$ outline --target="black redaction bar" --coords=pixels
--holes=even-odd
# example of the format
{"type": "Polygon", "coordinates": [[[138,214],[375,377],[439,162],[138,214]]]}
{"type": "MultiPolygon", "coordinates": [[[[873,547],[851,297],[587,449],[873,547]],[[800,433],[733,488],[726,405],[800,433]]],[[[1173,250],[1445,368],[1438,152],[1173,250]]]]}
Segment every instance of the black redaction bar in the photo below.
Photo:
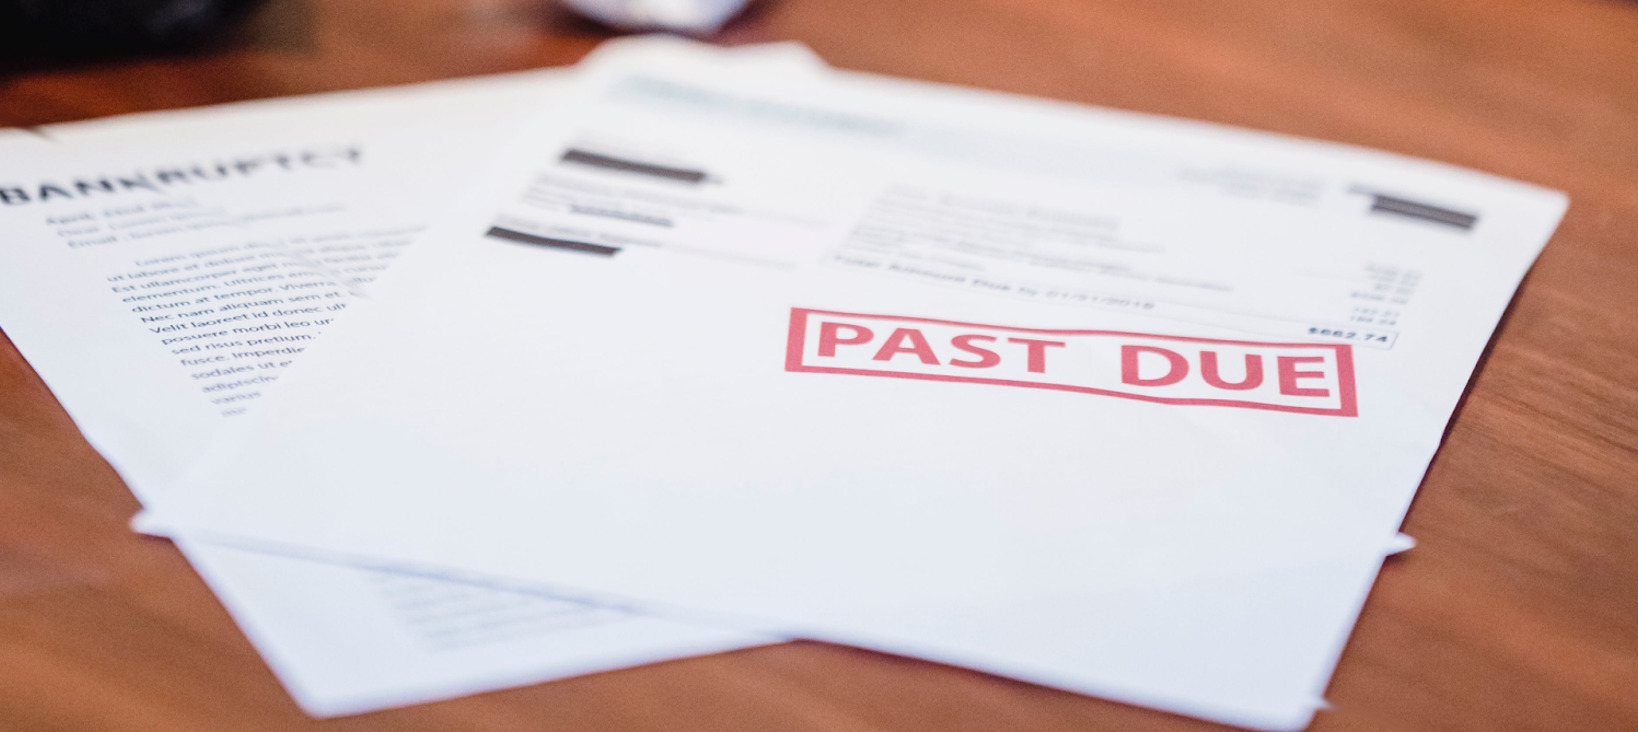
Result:
{"type": "Polygon", "coordinates": [[[1479,217],[1475,215],[1373,192],[1373,201],[1371,209],[1372,213],[1385,213],[1415,218],[1456,227],[1465,230],[1471,230],[1479,217]]]}
{"type": "Polygon", "coordinates": [[[612,256],[620,250],[618,248],[582,242],[543,237],[500,227],[492,227],[485,233],[488,237],[535,245],[589,253],[604,256],[612,256]]]}
{"type": "Polygon", "coordinates": [[[559,158],[562,163],[575,163],[588,166],[691,183],[699,183],[707,177],[705,172],[650,163],[617,157],[570,148],[559,158]]]}

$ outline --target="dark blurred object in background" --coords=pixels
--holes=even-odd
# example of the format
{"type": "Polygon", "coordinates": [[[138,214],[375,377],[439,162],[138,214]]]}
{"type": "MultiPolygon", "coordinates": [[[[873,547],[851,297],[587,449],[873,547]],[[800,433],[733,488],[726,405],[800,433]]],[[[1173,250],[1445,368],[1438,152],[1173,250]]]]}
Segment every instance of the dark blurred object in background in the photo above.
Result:
{"type": "Polygon", "coordinates": [[[750,0],[561,0],[562,4],[587,18],[624,31],[664,31],[699,36],[715,33],[729,20],[744,10],[750,0]]]}
{"type": "Polygon", "coordinates": [[[151,50],[174,50],[196,45],[243,17],[248,10],[264,0],[0,0],[0,42],[5,45],[0,54],[11,56],[87,57],[151,50]]]}

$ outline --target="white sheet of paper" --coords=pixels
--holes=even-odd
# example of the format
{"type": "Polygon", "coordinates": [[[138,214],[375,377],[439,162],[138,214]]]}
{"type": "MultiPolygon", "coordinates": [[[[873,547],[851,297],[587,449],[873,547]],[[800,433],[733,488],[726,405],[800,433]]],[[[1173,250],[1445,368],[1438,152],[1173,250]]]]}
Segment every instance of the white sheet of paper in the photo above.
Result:
{"type": "Polygon", "coordinates": [[[247,420],[145,519],[152,531],[193,530],[263,548],[489,572],[637,600],[678,614],[779,622],[812,637],[904,653],[1251,727],[1296,730],[1310,719],[1352,623],[1491,330],[1567,204],[1561,194],[1464,170],[1354,148],[988,93],[843,74],[828,79],[733,79],[718,61],[678,49],[664,59],[609,56],[572,102],[578,116],[519,141],[486,204],[433,233],[388,286],[296,373],[277,404],[247,420]]]}
{"type": "MultiPolygon", "coordinates": [[[[533,114],[563,82],[564,71],[540,72],[138,115],[1,133],[0,227],[10,243],[0,265],[0,323],[85,432],[145,501],[160,493],[232,415],[244,412],[349,300],[407,246],[440,203],[455,197],[522,114],[533,114]]],[[[347,714],[766,642],[768,637],[695,628],[545,595],[528,587],[489,588],[480,580],[446,582],[182,540],[184,550],[304,709],[318,716],[347,714]]],[[[818,63],[806,49],[786,44],[734,51],[758,63],[807,68],[818,63]]]]}

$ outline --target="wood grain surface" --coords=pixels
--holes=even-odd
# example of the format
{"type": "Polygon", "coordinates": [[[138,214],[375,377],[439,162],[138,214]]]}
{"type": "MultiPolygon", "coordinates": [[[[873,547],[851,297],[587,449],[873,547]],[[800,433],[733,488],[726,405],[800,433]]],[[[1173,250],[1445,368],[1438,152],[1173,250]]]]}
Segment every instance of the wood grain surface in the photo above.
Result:
{"type": "MultiPolygon", "coordinates": [[[[1404,529],[1420,544],[1388,562],[1343,657],[1313,730],[1635,730],[1638,719],[1638,3],[1622,0],[769,0],[732,24],[719,41],[803,40],[837,66],[1195,118],[1365,145],[1458,164],[1569,191],[1571,211],[1514,302],[1424,483],[1404,529]]],[[[0,339],[0,730],[851,730],[1209,730],[1215,725],[922,662],[807,642],[653,665],[405,709],[318,723],[297,710],[203,584],[167,542],[132,535],[125,523],[138,506],[9,342],[0,339]]],[[[196,54],[83,63],[0,62],[0,125],[27,125],[120,113],[572,63],[608,33],[530,0],[274,0],[229,37],[196,54]]]]}

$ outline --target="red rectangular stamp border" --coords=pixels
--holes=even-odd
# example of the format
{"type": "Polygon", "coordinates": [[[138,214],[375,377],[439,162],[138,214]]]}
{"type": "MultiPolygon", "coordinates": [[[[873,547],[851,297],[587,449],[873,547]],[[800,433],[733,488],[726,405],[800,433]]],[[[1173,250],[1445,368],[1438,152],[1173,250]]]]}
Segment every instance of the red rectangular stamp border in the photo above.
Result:
{"type": "Polygon", "coordinates": [[[1348,417],[1358,417],[1358,410],[1352,349],[1348,344],[1285,343],[1216,339],[1123,331],[1026,328],[917,317],[835,311],[793,307],[791,311],[785,367],[786,372],[827,373],[937,381],[977,383],[1084,393],[1165,404],[1199,406],[1226,406],[1293,413],[1348,417]],[[803,362],[807,323],[809,315],[826,315],[877,320],[975,327],[1037,334],[1134,336],[1151,339],[1196,343],[1274,347],[1331,348],[1337,359],[1340,405],[1335,409],[1276,405],[1235,399],[1201,399],[1148,396],[1088,387],[1004,379],[870,370],[809,365],[803,362]]]}

